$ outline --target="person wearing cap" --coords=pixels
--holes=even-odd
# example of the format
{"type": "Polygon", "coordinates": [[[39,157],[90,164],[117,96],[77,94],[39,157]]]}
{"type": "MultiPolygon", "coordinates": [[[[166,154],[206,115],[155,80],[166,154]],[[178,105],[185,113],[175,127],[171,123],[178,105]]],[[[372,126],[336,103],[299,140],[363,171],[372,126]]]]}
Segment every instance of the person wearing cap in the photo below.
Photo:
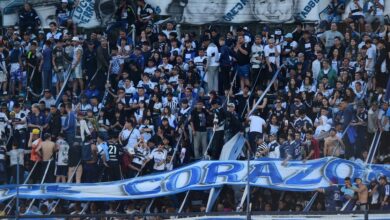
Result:
{"type": "Polygon", "coordinates": [[[33,183],[37,183],[40,182],[40,177],[41,164],[42,156],[40,151],[42,143],[42,139],[40,137],[40,133],[41,131],[39,129],[35,128],[35,130],[34,128],[30,134],[30,135],[28,143],[28,147],[31,148],[30,159],[32,162],[37,163],[37,167],[35,169],[33,174],[32,175],[32,179],[31,177],[33,183]]]}
{"type": "Polygon", "coordinates": [[[239,132],[243,132],[244,129],[241,122],[240,117],[235,110],[235,104],[231,102],[227,104],[226,120],[225,131],[225,138],[226,142],[228,140],[239,132]]]}
{"type": "Polygon", "coordinates": [[[73,54],[71,66],[72,75],[74,79],[73,82],[73,95],[77,94],[78,88],[79,86],[80,88],[79,92],[84,90],[84,85],[82,73],[82,65],[83,49],[80,42],[81,42],[79,37],[75,36],[72,39],[72,44],[74,48],[73,50],[73,54]]]}
{"type": "Polygon", "coordinates": [[[224,144],[224,133],[226,121],[226,112],[220,105],[220,100],[216,99],[214,99],[210,102],[211,106],[210,113],[211,111],[214,117],[213,120],[214,127],[213,132],[215,132],[212,140],[212,148],[208,150],[210,150],[210,155],[208,151],[205,153],[209,154],[213,159],[219,159],[220,154],[223,146],[224,144]]]}
{"type": "Polygon", "coordinates": [[[293,40],[293,36],[292,33],[288,33],[284,36],[285,38],[285,42],[284,40],[281,47],[282,47],[281,55],[284,56],[288,57],[290,52],[298,48],[298,44],[297,42],[293,40]]]}
{"type": "Polygon", "coordinates": [[[380,209],[383,210],[389,210],[390,208],[390,185],[386,176],[381,176],[379,179],[379,184],[380,184],[378,188],[379,195],[380,209]]]}

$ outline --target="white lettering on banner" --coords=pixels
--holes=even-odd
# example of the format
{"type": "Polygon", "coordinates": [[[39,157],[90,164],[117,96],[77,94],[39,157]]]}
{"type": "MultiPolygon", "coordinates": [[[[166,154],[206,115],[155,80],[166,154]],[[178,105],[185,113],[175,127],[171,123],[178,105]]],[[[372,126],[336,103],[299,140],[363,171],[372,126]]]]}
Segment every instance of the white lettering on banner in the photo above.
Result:
{"type": "Polygon", "coordinates": [[[225,21],[232,21],[234,19],[235,15],[236,15],[245,7],[248,1],[249,0],[239,0],[241,1],[237,3],[227,14],[223,17],[225,21]]]}
{"type": "Polygon", "coordinates": [[[303,9],[300,13],[300,17],[304,19],[308,16],[307,15],[311,12],[311,10],[315,8],[317,4],[320,0],[310,0],[308,3],[303,9]]]}
{"type": "Polygon", "coordinates": [[[95,1],[93,0],[81,0],[75,9],[73,14],[73,18],[76,23],[81,24],[86,24],[89,22],[90,22],[94,15],[94,9],[95,1]]]}
{"type": "MultiPolygon", "coordinates": [[[[335,181],[342,185],[346,176],[353,178],[360,177],[365,183],[369,183],[372,178],[377,178],[382,175],[390,176],[390,166],[386,165],[364,165],[341,159],[328,157],[320,159],[308,161],[304,163],[300,161],[293,161],[289,162],[288,166],[283,166],[281,160],[270,159],[266,158],[250,162],[250,170],[248,174],[246,161],[202,161],[171,171],[159,174],[135,178],[127,180],[92,184],[54,184],[32,185],[21,185],[19,188],[19,194],[20,198],[50,199],[64,199],[88,201],[101,201],[135,199],[141,199],[172,195],[190,190],[206,190],[224,185],[245,185],[249,179],[251,185],[279,190],[292,191],[313,191],[321,187],[328,187],[330,183],[335,181]]],[[[0,187],[0,200],[4,200],[16,195],[16,190],[15,185],[5,185],[0,187]]]]}

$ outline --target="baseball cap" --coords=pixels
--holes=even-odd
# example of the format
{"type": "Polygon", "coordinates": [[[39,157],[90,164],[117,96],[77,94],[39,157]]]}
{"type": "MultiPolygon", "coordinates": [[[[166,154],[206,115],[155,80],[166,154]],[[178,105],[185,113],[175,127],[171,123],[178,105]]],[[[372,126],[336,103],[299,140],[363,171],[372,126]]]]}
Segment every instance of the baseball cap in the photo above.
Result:
{"type": "Polygon", "coordinates": [[[285,36],[285,38],[293,38],[293,37],[292,33],[287,33],[285,36]]]}
{"type": "Polygon", "coordinates": [[[33,129],[32,132],[32,134],[36,135],[40,134],[40,130],[38,129],[33,129]]]}

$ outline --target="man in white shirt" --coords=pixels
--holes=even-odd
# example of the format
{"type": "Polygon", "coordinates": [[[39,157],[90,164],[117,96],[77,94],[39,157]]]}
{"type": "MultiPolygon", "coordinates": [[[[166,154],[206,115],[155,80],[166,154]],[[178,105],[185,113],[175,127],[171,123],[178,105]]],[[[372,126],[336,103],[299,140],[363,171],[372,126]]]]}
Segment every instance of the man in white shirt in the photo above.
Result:
{"type": "Polygon", "coordinates": [[[267,84],[272,78],[275,71],[279,68],[279,64],[278,60],[280,53],[280,45],[275,45],[275,40],[272,38],[268,40],[268,44],[264,47],[264,55],[266,60],[266,64],[267,76],[266,76],[268,81],[267,84]]]}
{"type": "Polygon", "coordinates": [[[167,158],[168,154],[167,150],[165,149],[163,144],[160,144],[158,147],[154,148],[148,156],[145,162],[145,164],[149,162],[149,161],[153,159],[154,160],[153,169],[154,173],[164,171],[167,158]]]}
{"type": "Polygon", "coordinates": [[[312,69],[313,75],[313,79],[317,82],[319,74],[321,70],[321,65],[323,58],[323,54],[320,50],[318,53],[317,51],[317,59],[312,62],[312,69]]]}
{"type": "Polygon", "coordinates": [[[134,147],[138,142],[138,140],[141,136],[140,131],[136,128],[133,126],[133,122],[131,121],[127,121],[125,124],[124,128],[119,135],[119,141],[122,145],[125,144],[128,152],[134,152],[134,147]]]}
{"type": "Polygon", "coordinates": [[[259,113],[257,110],[256,112],[247,118],[247,120],[250,124],[249,131],[249,140],[251,147],[252,153],[255,153],[257,148],[257,147],[255,140],[257,139],[255,138],[263,135],[263,130],[266,126],[266,123],[264,119],[260,117],[259,113]]]}
{"type": "Polygon", "coordinates": [[[211,39],[207,37],[204,42],[205,46],[207,46],[206,54],[207,58],[207,64],[206,66],[207,76],[208,90],[211,91],[211,90],[218,91],[218,84],[219,58],[219,53],[218,48],[213,42],[209,42],[211,41],[211,39]]]}
{"type": "Polygon", "coordinates": [[[365,41],[366,45],[365,45],[367,49],[366,56],[366,63],[365,68],[369,76],[373,76],[374,72],[374,70],[376,59],[376,47],[372,47],[372,41],[369,39],[365,41]]]}

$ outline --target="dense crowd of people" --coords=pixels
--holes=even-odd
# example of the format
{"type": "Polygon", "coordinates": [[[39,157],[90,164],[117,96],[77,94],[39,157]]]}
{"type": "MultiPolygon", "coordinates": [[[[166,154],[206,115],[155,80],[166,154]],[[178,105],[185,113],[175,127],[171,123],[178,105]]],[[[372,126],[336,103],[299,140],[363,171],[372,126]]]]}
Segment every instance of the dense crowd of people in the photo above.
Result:
{"type": "MultiPolygon", "coordinates": [[[[210,158],[218,160],[224,144],[239,132],[248,137],[251,159],[266,157],[281,159],[285,165],[290,160],[304,161],[330,156],[344,158],[362,164],[366,162],[370,145],[376,133],[381,133],[377,153],[371,162],[381,164],[390,163],[390,153],[386,141],[390,140],[389,125],[390,84],[388,79],[390,62],[390,25],[383,22],[383,0],[373,0],[367,15],[363,11],[361,1],[356,0],[349,18],[342,24],[338,15],[344,8],[334,0],[328,18],[317,25],[296,23],[294,31],[285,34],[282,27],[271,28],[264,24],[259,34],[241,26],[234,31],[222,32],[215,28],[207,29],[198,36],[193,32],[178,34],[172,21],[160,27],[153,25],[155,14],[152,7],[143,0],[136,0],[136,6],[122,0],[116,14],[116,21],[105,30],[83,34],[69,16],[73,6],[62,0],[56,12],[57,22],[50,22],[50,30],[41,30],[39,17],[30,4],[26,3],[19,13],[18,27],[7,27],[0,39],[0,81],[2,96],[0,119],[0,180],[3,184],[22,183],[92,183],[118,180],[171,170],[197,160],[210,158]],[[132,39],[129,26],[135,23],[136,39],[132,39]]],[[[87,203],[47,200],[38,201],[22,200],[19,212],[49,214],[109,213],[177,212],[182,196],[161,198],[148,208],[149,200],[117,202],[93,202],[87,203]]],[[[352,200],[345,210],[388,209],[390,190],[386,177],[375,178],[367,187],[360,179],[350,180],[317,190],[322,194],[311,210],[340,210],[345,201],[352,200]]],[[[255,188],[251,194],[252,211],[301,211],[310,199],[311,193],[282,192],[269,189],[255,188]]],[[[241,189],[225,186],[217,203],[215,211],[234,211],[239,203],[241,189]]],[[[200,192],[191,196],[185,211],[190,212],[204,211],[208,193],[200,192]]],[[[246,154],[242,154],[239,159],[246,159],[246,154]]]]}

